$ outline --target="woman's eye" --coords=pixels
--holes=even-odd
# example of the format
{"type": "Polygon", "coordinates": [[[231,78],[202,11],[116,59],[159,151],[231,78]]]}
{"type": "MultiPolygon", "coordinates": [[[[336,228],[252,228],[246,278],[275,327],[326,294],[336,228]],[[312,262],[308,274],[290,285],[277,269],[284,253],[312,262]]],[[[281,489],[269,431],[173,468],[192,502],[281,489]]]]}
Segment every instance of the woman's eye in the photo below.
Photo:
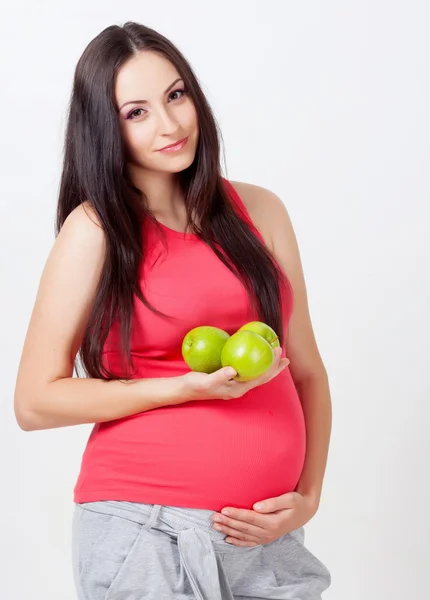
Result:
{"type": "MultiPolygon", "coordinates": [[[[140,111],[142,111],[145,109],[139,108],[134,110],[128,115],[127,119],[133,119],[133,116],[140,111]]],[[[139,116],[141,115],[136,115],[139,116]]]]}
{"type": "Polygon", "coordinates": [[[173,91],[171,95],[178,94],[183,94],[181,95],[185,94],[185,90],[183,89],[179,89],[174,91],[173,91]]]}
{"type": "MultiPolygon", "coordinates": [[[[147,112],[142,108],[137,108],[139,109],[135,109],[128,115],[127,119],[133,120],[133,119],[138,117],[142,115],[138,114],[140,110],[141,111],[147,112]]],[[[176,94],[180,94],[179,98],[181,98],[186,92],[187,91],[183,89],[179,89],[174,91],[170,94],[170,98],[176,94]]],[[[173,98],[174,101],[178,98],[173,98]]]]}

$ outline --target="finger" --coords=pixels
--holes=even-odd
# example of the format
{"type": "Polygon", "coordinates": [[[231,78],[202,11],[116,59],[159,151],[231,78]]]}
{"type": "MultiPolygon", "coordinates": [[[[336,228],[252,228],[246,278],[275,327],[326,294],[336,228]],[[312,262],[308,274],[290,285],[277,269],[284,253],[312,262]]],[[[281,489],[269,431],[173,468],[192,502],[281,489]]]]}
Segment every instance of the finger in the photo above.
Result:
{"type": "MultiPolygon", "coordinates": [[[[218,525],[225,526],[245,534],[258,537],[266,532],[265,526],[261,526],[256,523],[254,524],[231,518],[228,518],[223,516],[220,520],[220,522],[215,522],[214,526],[216,529],[218,525]]],[[[267,517],[263,522],[267,522],[267,517]]]]}
{"type": "Polygon", "coordinates": [[[281,370],[282,370],[290,364],[290,362],[289,358],[285,357],[284,358],[280,358],[279,364],[278,365],[281,370]]]}
{"type": "Polygon", "coordinates": [[[287,367],[290,363],[290,360],[288,358],[284,358],[280,361],[279,366],[281,371],[282,370],[287,367]]]}
{"type": "Polygon", "coordinates": [[[260,543],[260,538],[256,536],[250,535],[243,532],[227,526],[225,525],[218,525],[218,524],[213,527],[217,530],[236,539],[242,541],[247,542],[260,543]]]}
{"type": "Polygon", "coordinates": [[[281,359],[282,353],[282,348],[280,347],[278,347],[274,350],[276,350],[275,357],[275,361],[274,359],[273,365],[275,368],[276,371],[279,367],[282,361],[282,357],[281,359]]]}
{"type": "Polygon", "coordinates": [[[261,545],[261,543],[248,542],[244,542],[232,537],[228,537],[224,540],[228,543],[235,546],[248,547],[256,547],[261,545]]]}
{"type": "Polygon", "coordinates": [[[237,527],[241,524],[247,526],[253,526],[259,529],[266,529],[267,520],[267,516],[258,514],[256,511],[252,510],[229,507],[226,507],[222,509],[221,513],[217,513],[213,515],[213,519],[218,518],[221,523],[237,527]]]}
{"type": "Polygon", "coordinates": [[[253,509],[261,513],[276,513],[279,511],[283,510],[296,508],[297,504],[297,496],[296,492],[289,492],[277,497],[270,498],[258,501],[253,505],[253,509]]]}
{"type": "Polygon", "coordinates": [[[285,367],[285,366],[279,359],[278,361],[276,357],[275,358],[272,364],[267,371],[266,371],[259,377],[258,381],[264,383],[271,380],[272,379],[280,373],[285,367]]]}
{"type": "Polygon", "coordinates": [[[277,374],[279,366],[279,355],[278,348],[274,348],[274,357],[272,362],[265,372],[262,373],[257,379],[252,381],[263,382],[269,381],[277,374]]]}
{"type": "Polygon", "coordinates": [[[211,386],[218,383],[221,384],[227,382],[237,375],[237,373],[235,369],[231,367],[225,367],[214,372],[210,375],[211,381],[210,379],[209,385],[211,386]]]}

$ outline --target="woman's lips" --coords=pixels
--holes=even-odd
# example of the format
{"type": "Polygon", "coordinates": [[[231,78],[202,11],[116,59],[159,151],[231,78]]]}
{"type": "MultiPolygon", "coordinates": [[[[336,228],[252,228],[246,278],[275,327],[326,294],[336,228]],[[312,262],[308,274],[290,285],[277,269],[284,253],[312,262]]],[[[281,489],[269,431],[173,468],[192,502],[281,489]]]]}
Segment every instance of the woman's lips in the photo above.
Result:
{"type": "Polygon", "coordinates": [[[186,144],[188,140],[188,137],[185,138],[181,140],[180,140],[174,144],[165,147],[159,150],[161,152],[175,152],[182,149],[186,144]]]}

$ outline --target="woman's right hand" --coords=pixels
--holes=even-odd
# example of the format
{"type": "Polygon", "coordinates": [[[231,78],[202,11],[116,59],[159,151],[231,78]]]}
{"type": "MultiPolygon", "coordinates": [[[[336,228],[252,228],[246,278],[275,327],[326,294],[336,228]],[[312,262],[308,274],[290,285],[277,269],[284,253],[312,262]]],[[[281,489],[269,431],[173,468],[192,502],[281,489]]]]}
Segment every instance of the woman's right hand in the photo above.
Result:
{"type": "Polygon", "coordinates": [[[283,369],[287,367],[290,361],[286,358],[281,359],[282,349],[278,347],[274,349],[275,356],[272,365],[267,371],[257,378],[246,382],[235,381],[234,378],[238,373],[230,367],[224,367],[210,374],[193,371],[191,371],[182,376],[184,387],[184,402],[195,400],[206,400],[217,399],[228,400],[238,398],[242,396],[251,389],[264,384],[268,382],[279,374],[283,369]],[[232,370],[232,374],[228,373],[232,370]]]}

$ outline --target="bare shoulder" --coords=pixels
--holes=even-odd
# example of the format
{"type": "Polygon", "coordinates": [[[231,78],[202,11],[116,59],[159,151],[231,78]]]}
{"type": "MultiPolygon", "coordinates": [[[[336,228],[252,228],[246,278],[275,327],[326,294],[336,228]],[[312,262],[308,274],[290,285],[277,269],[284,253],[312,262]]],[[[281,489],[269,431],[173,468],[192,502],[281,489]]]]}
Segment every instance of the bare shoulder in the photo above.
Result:
{"type": "Polygon", "coordinates": [[[264,187],[242,182],[230,182],[242,198],[251,218],[265,240],[267,246],[284,270],[293,286],[300,287],[303,275],[299,250],[297,240],[290,217],[285,204],[277,194],[264,187]]]}
{"type": "Polygon", "coordinates": [[[100,241],[104,238],[104,231],[96,211],[90,202],[86,201],[79,205],[69,214],[64,223],[62,230],[66,227],[69,234],[72,230],[77,235],[83,235],[88,239],[89,236],[100,241]]]}
{"type": "Polygon", "coordinates": [[[293,290],[294,302],[294,309],[288,327],[285,332],[286,336],[285,352],[290,360],[289,368],[295,382],[301,381],[311,377],[326,378],[325,368],[321,358],[315,337],[310,316],[305,279],[297,239],[285,204],[277,194],[263,187],[241,182],[231,182],[234,187],[241,197],[251,217],[260,231],[264,231],[271,244],[270,248],[289,279],[293,290]]]}
{"type": "Polygon", "coordinates": [[[15,392],[15,411],[19,422],[25,427],[26,414],[34,410],[48,383],[61,378],[72,377],[75,357],[81,345],[92,309],[104,264],[106,247],[104,231],[100,224],[95,212],[89,203],[78,205],[66,218],[58,234],[44,266],[25,339],[17,377],[15,392]]]}
{"type": "Polygon", "coordinates": [[[289,219],[285,205],[279,197],[275,193],[268,189],[257,185],[244,182],[231,181],[231,183],[241,198],[247,209],[252,221],[262,235],[269,249],[276,254],[276,246],[275,248],[277,223],[279,224],[279,217],[282,220],[289,219]]]}
{"type": "Polygon", "coordinates": [[[89,202],[84,202],[74,208],[65,220],[54,245],[54,252],[61,253],[59,252],[74,246],[79,245],[82,251],[96,251],[100,256],[106,252],[106,236],[96,211],[89,202]]]}

